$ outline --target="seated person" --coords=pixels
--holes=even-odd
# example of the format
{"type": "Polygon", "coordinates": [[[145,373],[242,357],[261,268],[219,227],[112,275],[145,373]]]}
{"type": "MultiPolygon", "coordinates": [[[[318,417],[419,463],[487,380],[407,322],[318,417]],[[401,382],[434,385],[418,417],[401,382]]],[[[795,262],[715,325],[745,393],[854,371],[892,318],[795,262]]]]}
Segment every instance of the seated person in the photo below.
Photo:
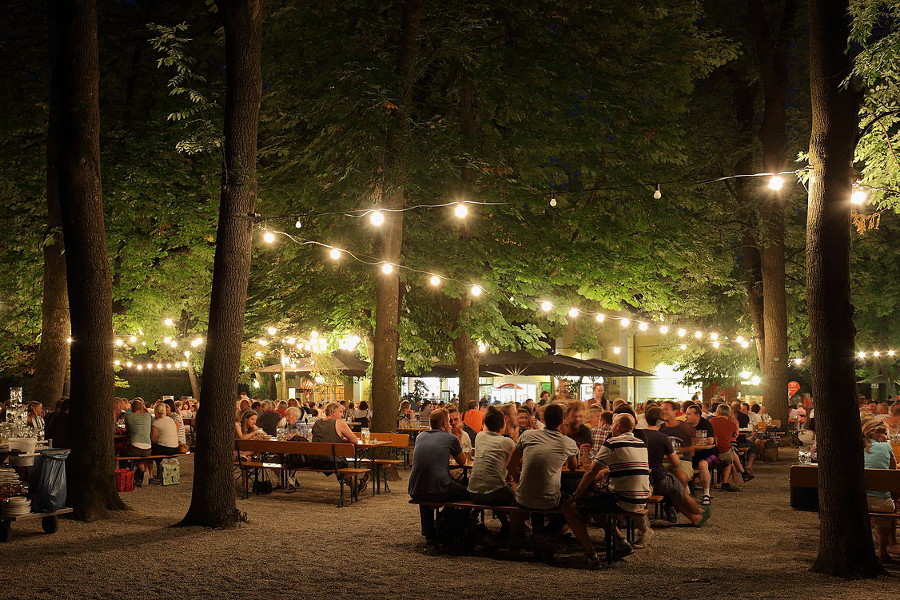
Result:
{"type": "Polygon", "coordinates": [[[236,439],[241,440],[248,440],[258,436],[263,432],[256,424],[258,414],[256,411],[247,409],[240,416],[239,421],[235,423],[236,439]]]}
{"type": "Polygon", "coordinates": [[[296,406],[290,406],[285,411],[285,416],[279,424],[279,427],[285,428],[285,432],[288,439],[295,435],[299,435],[302,429],[301,426],[306,424],[301,423],[300,418],[302,413],[300,408],[296,406]]]}
{"type": "Polygon", "coordinates": [[[467,457],[471,457],[473,448],[471,439],[467,433],[463,430],[464,424],[457,407],[451,405],[447,410],[451,430],[451,434],[455,435],[460,442],[463,452],[467,457]]]}
{"type": "MultiPolygon", "coordinates": [[[[124,420],[126,429],[126,439],[125,456],[147,457],[151,455],[152,443],[151,439],[152,417],[147,411],[142,398],[136,398],[130,403],[131,411],[125,414],[124,420]]],[[[143,484],[144,475],[148,470],[147,461],[137,461],[135,476],[135,485],[139,487],[143,484]]]]}
{"type": "Polygon", "coordinates": [[[156,455],[174,455],[179,454],[179,442],[176,424],[172,418],[168,416],[168,406],[164,403],[157,403],[154,408],[154,419],[152,423],[151,434],[151,454],[156,455]]]}
{"type": "MultiPolygon", "coordinates": [[[[549,404],[544,411],[544,430],[529,430],[522,433],[510,458],[507,467],[511,476],[518,484],[515,494],[515,500],[520,507],[539,511],[561,509],[566,522],[584,549],[589,566],[597,567],[600,563],[583,521],[578,517],[576,507],[572,504],[565,504],[560,484],[563,465],[572,470],[577,468],[578,449],[574,441],[558,431],[565,415],[563,408],[556,404],[549,404]]],[[[515,551],[520,534],[523,517],[520,513],[513,513],[512,520],[511,550],[515,551]]],[[[534,534],[539,543],[543,535],[543,515],[535,513],[531,515],[534,534]]]]}
{"type": "MultiPolygon", "coordinates": [[[[654,493],[664,496],[678,511],[684,515],[696,526],[701,526],[710,517],[710,510],[707,505],[701,510],[683,482],[665,467],[663,459],[667,459],[671,470],[678,473],[680,460],[672,445],[670,438],[659,431],[660,426],[663,422],[661,418],[661,410],[657,407],[650,407],[645,414],[647,428],[634,434],[643,440],[647,447],[651,483],[654,493]]],[[[646,543],[646,528],[644,538],[646,543]]]]}
{"type": "MultiPolygon", "coordinates": [[[[710,469],[718,463],[717,450],[715,446],[715,433],[709,421],[701,415],[702,409],[695,405],[688,408],[685,415],[687,423],[693,427],[697,434],[706,434],[707,443],[713,448],[701,449],[690,447],[692,453],[691,458],[692,469],[697,469],[703,490],[703,496],[700,505],[707,506],[711,504],[711,473],[710,469]]],[[[682,452],[686,447],[682,446],[682,452]]]]}
{"type": "MultiPolygon", "coordinates": [[[[630,413],[619,413],[614,417],[611,435],[592,458],[592,464],[582,478],[570,502],[576,503],[581,513],[587,515],[620,512],[633,512],[644,508],[651,494],[650,473],[647,448],[645,444],[632,433],[637,421],[630,413]],[[608,469],[609,483],[608,491],[592,491],[596,482],[608,469]]],[[[617,538],[613,552],[618,559],[634,552],[631,545],[627,542],[621,532],[617,531],[617,538]]]]}
{"type": "MultiPolygon", "coordinates": [[[[324,409],[325,417],[317,420],[312,428],[312,442],[345,443],[357,444],[358,440],[347,423],[343,420],[344,406],[336,402],[330,402],[324,409]]],[[[318,468],[327,469],[339,469],[348,467],[348,461],[341,457],[326,457],[311,457],[310,462],[318,468]]],[[[359,480],[359,487],[355,493],[365,492],[368,481],[368,473],[359,480]]],[[[339,473],[337,477],[342,477],[339,473]]]]}
{"type": "MultiPolygon", "coordinates": [[[[869,420],[862,426],[865,468],[890,469],[897,469],[897,463],[892,451],[891,445],[888,441],[888,427],[883,421],[869,420]]],[[[882,562],[891,562],[891,555],[900,555],[900,546],[897,542],[895,520],[888,518],[876,518],[872,520],[875,529],[878,546],[879,557],[882,562]]],[[[869,511],[890,513],[896,511],[898,507],[892,498],[889,491],[866,490],[869,511]]]]}
{"type": "Polygon", "coordinates": [[[484,430],[476,435],[475,456],[468,484],[469,497],[476,503],[490,505],[511,505],[514,501],[514,494],[507,481],[507,465],[509,457],[516,447],[516,443],[500,434],[505,418],[501,412],[493,409],[487,411],[483,422],[484,430]]]}
{"type": "Polygon", "coordinates": [[[565,418],[560,430],[565,435],[572,439],[579,448],[583,445],[592,445],[592,438],[590,429],[584,425],[584,404],[579,401],[572,401],[566,405],[565,418]]]}
{"type": "Polygon", "coordinates": [[[261,407],[262,411],[259,415],[257,422],[257,425],[265,431],[269,436],[273,436],[277,435],[277,430],[278,424],[283,417],[275,409],[275,405],[270,401],[264,401],[261,407]]]}
{"type": "Polygon", "coordinates": [[[600,412],[598,419],[599,421],[597,426],[591,427],[592,445],[592,453],[597,452],[602,445],[610,435],[614,412],[605,410],[600,412]]]}
{"type": "Polygon", "coordinates": [[[729,405],[722,403],[716,408],[715,415],[710,421],[714,432],[719,461],[724,466],[722,476],[722,489],[731,492],[740,491],[740,489],[730,484],[730,479],[732,472],[744,474],[744,470],[735,452],[732,448],[732,442],[736,440],[738,435],[738,422],[732,418],[729,405]]]}
{"type": "MultiPolygon", "coordinates": [[[[449,414],[444,409],[436,409],[429,414],[430,429],[419,434],[416,439],[413,455],[413,464],[408,483],[408,493],[413,501],[425,501],[436,502],[468,500],[469,494],[465,487],[453,480],[450,475],[450,458],[460,465],[466,464],[467,459],[463,452],[458,438],[450,432],[449,414]]],[[[419,506],[420,514],[421,533],[429,544],[436,543],[435,512],[433,506],[419,506]]]]}

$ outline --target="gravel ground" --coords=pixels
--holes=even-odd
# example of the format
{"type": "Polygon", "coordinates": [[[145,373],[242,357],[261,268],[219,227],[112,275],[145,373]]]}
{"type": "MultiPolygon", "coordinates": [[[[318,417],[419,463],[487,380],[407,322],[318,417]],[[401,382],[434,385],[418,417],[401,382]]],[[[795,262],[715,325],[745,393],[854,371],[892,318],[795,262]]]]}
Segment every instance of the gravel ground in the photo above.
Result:
{"type": "Polygon", "coordinates": [[[712,519],[702,530],[659,523],[652,547],[639,551],[613,567],[592,571],[580,568],[580,552],[562,556],[552,565],[525,560],[430,555],[420,540],[417,509],[406,502],[405,481],[393,483],[394,493],[371,497],[345,509],[336,509],[337,486],[333,479],[310,473],[300,475],[303,492],[265,496],[237,501],[251,522],[231,531],[169,527],[184,515],[189,501],[192,459],[182,459],[182,485],[170,487],[149,486],[124,495],[131,509],[103,522],[87,524],[64,520],[53,537],[41,533],[39,520],[14,524],[13,541],[0,547],[0,599],[110,598],[136,600],[147,598],[363,598],[388,597],[443,599],[494,598],[687,598],[900,599],[900,586],[893,577],[863,582],[844,582],[805,572],[817,546],[817,515],[792,511],[788,505],[787,471],[790,463],[788,450],[779,463],[757,463],[757,479],[747,484],[743,493],[715,493],[712,519]]]}

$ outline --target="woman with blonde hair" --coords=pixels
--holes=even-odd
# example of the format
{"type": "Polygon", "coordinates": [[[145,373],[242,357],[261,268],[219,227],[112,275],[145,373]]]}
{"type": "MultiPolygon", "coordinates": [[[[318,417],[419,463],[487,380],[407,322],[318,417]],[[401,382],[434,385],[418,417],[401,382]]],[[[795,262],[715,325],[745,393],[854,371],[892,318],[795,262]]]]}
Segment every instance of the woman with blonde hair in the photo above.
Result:
{"type": "MultiPolygon", "coordinates": [[[[865,450],[864,454],[865,468],[884,469],[897,469],[897,464],[888,439],[888,426],[881,421],[869,420],[862,425],[862,431],[865,450]]],[[[895,524],[893,519],[875,517],[873,521],[878,542],[879,559],[883,562],[891,561],[891,555],[900,554],[900,546],[897,542],[895,524]]],[[[891,496],[889,491],[867,490],[868,509],[872,512],[894,513],[897,509],[895,503],[891,496]]]]}
{"type": "Polygon", "coordinates": [[[177,427],[175,421],[168,414],[169,408],[165,403],[161,402],[154,405],[154,418],[151,429],[151,440],[152,446],[151,453],[154,455],[174,455],[179,454],[179,441],[177,427]]]}

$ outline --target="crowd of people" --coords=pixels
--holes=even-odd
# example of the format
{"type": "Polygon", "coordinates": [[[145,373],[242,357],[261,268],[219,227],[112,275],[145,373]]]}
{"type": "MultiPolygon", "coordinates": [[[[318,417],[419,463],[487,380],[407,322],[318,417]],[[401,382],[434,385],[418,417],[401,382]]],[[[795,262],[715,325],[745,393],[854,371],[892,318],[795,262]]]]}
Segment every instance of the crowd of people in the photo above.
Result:
{"type": "MultiPolygon", "coordinates": [[[[593,397],[586,401],[544,398],[500,405],[470,402],[463,413],[454,405],[433,406],[428,414],[430,429],[417,435],[408,490],[413,501],[440,502],[467,499],[486,506],[519,506],[508,522],[500,512],[500,536],[514,553],[523,549],[524,515],[531,509],[532,546],[537,553],[547,552],[546,540],[570,539],[582,546],[589,566],[600,564],[586,527],[609,513],[633,512],[644,507],[652,494],[661,496],[692,525],[700,527],[710,518],[714,487],[730,492],[741,491],[743,483],[754,479],[753,464],[758,440],[753,425],[767,420],[764,406],[737,402],[648,402],[635,410],[622,399],[606,401],[603,384],[596,384],[593,397]],[[464,464],[474,458],[466,487],[451,475],[452,463],[464,464]],[[699,501],[691,494],[695,481],[699,501]],[[713,473],[720,475],[714,486],[713,473]]],[[[648,544],[654,534],[645,515],[639,515],[634,546],[618,531],[613,556],[620,558],[648,544]]],[[[437,542],[437,531],[432,507],[420,506],[421,532],[429,545],[437,542]]],[[[405,414],[406,406],[401,406],[397,416],[405,414]]]]}

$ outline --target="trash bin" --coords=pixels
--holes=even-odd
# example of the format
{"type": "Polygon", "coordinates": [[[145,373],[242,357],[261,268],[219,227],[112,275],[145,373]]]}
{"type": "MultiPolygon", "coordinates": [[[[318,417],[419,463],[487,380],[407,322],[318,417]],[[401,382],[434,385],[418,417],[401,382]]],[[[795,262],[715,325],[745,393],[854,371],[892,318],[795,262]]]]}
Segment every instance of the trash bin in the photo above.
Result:
{"type": "Polygon", "coordinates": [[[65,449],[49,449],[39,453],[30,472],[30,493],[32,501],[32,512],[52,512],[64,508],[67,495],[67,486],[65,466],[65,462],[71,450],[65,449]]]}

